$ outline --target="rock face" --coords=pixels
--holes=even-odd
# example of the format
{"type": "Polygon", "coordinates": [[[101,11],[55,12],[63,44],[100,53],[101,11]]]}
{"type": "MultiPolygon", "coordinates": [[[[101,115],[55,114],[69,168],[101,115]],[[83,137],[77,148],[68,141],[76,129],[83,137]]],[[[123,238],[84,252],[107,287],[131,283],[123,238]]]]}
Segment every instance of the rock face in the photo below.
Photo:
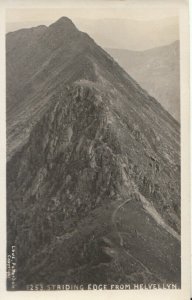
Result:
{"type": "Polygon", "coordinates": [[[179,41],[175,41],[175,42],[169,45],[151,49],[144,51],[133,51],[117,49],[107,49],[107,52],[111,54],[126,71],[151,95],[156,98],[167,111],[178,121],[180,121],[180,71],[179,64],[180,60],[179,47],[179,41]]]}
{"type": "MultiPolygon", "coordinates": [[[[7,170],[7,229],[8,239],[7,248],[9,254],[12,244],[16,246],[17,267],[16,272],[16,289],[25,290],[29,284],[42,284],[45,290],[48,284],[83,284],[86,290],[87,284],[98,283],[112,284],[135,283],[174,283],[180,286],[180,140],[179,125],[161,106],[155,99],[150,96],[102,49],[87,35],[77,30],[69,19],[63,17],[49,27],[43,27],[15,32],[7,35],[7,133],[8,147],[7,170]],[[16,58],[21,55],[20,60],[16,58]]],[[[8,289],[12,288],[8,278],[8,289]]]]}

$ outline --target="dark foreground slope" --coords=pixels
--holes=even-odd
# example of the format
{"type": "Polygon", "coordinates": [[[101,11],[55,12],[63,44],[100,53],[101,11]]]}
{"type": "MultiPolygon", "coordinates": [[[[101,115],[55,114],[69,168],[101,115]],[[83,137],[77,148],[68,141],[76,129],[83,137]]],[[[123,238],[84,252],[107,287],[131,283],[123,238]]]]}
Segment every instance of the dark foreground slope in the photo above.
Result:
{"type": "Polygon", "coordinates": [[[167,111],[178,121],[180,121],[180,72],[179,68],[180,62],[179,45],[179,41],[175,41],[175,42],[169,45],[164,46],[143,51],[132,51],[120,49],[107,49],[107,52],[111,54],[126,71],[151,95],[156,98],[167,111]]]}
{"type": "MultiPolygon", "coordinates": [[[[17,289],[26,289],[27,284],[42,283],[46,289],[47,284],[84,284],[85,289],[89,283],[119,284],[124,283],[176,283],[180,286],[180,164],[179,125],[157,102],[145,92],[120,68],[116,62],[99,47],[86,35],[66,27],[72,24],[69,20],[63,18],[45,30],[37,46],[43,41],[47,47],[52,49],[51,54],[30,79],[33,88],[22,100],[17,99],[17,112],[13,105],[8,112],[8,140],[10,131],[12,138],[11,154],[7,166],[7,205],[8,253],[12,245],[16,245],[17,267],[17,289]],[[13,132],[14,113],[20,116],[19,123],[28,131],[28,135],[18,135],[13,132]],[[33,115],[28,116],[30,109],[37,112],[33,115]],[[50,44],[50,31],[55,40],[50,44]],[[78,48],[69,43],[78,43],[78,48]]],[[[25,86],[21,85],[19,92],[22,96],[25,86]]],[[[26,49],[26,58],[32,50],[26,49]]],[[[38,62],[39,58],[33,54],[34,60],[38,62]]],[[[22,62],[20,69],[24,74],[22,62]]]]}

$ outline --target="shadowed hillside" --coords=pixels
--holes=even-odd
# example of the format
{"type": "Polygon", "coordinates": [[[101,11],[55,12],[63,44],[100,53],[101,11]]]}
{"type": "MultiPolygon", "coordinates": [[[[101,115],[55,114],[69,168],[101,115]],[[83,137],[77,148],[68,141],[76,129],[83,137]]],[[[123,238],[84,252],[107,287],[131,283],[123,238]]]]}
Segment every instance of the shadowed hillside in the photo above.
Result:
{"type": "Polygon", "coordinates": [[[111,54],[126,71],[151,95],[156,98],[167,111],[178,121],[180,121],[180,67],[179,40],[169,45],[151,49],[144,51],[132,51],[120,49],[107,49],[107,52],[111,54]]]}

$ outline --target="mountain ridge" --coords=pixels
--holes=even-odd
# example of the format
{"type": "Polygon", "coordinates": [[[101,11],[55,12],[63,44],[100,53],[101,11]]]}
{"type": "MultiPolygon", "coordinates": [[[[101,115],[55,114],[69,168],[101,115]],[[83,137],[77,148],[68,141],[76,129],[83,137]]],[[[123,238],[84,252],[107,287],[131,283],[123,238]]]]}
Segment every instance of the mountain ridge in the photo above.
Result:
{"type": "MultiPolygon", "coordinates": [[[[27,49],[24,48],[24,52],[28,51],[31,58],[27,58],[25,63],[25,55],[21,55],[23,50],[18,47],[18,54],[14,52],[14,55],[20,56],[23,64],[27,65],[26,66],[23,73],[18,74],[17,68],[15,68],[15,71],[7,65],[7,81],[9,84],[9,70],[14,73],[11,75],[12,81],[10,86],[7,92],[11,94],[11,90],[14,89],[14,96],[8,96],[8,105],[7,110],[11,109],[12,102],[14,106],[18,104],[19,105],[23,98],[27,96],[26,93],[33,93],[33,86],[39,87],[42,81],[45,86],[44,79],[46,75],[50,76],[48,72],[44,66],[48,57],[50,57],[50,52],[54,50],[52,48],[55,43],[54,37],[52,42],[49,35],[49,28],[51,25],[46,28],[47,34],[45,35],[46,39],[41,36],[45,34],[44,28],[37,36],[37,41],[35,36],[34,41],[30,38],[29,46],[25,42],[27,49]],[[33,60],[36,51],[38,51],[40,55],[39,56],[39,61],[34,63],[33,60]],[[38,75],[36,80],[35,78],[35,67],[38,71],[38,75]],[[20,94],[19,87],[22,82],[22,95],[20,94]],[[43,68],[41,73],[39,68],[41,64],[43,68]],[[37,45],[37,46],[30,47],[30,43],[37,45]],[[34,70],[32,74],[27,70],[31,69],[34,70]],[[40,44],[43,44],[42,47],[37,44],[40,39],[40,44]],[[43,40],[47,40],[44,45],[41,39],[43,40]],[[31,59],[31,64],[26,63],[31,59]],[[23,85],[27,85],[25,89],[23,89],[23,85]],[[31,74],[33,76],[31,79],[31,74]]],[[[73,55],[73,48],[79,48],[79,56],[81,52],[84,58],[85,54],[83,52],[87,46],[90,50],[90,47],[89,41],[93,41],[90,37],[89,39],[87,34],[75,30],[76,34],[78,35],[77,39],[80,42],[75,42],[75,44],[72,42],[70,47],[66,48],[64,55],[68,55],[69,61],[73,55]],[[86,40],[89,40],[87,44],[86,40]]],[[[16,65],[14,57],[9,57],[12,55],[7,52],[8,57],[8,61],[12,61],[9,65],[16,65]]],[[[7,49],[11,49],[11,45],[9,45],[9,34],[8,36],[7,45],[7,49]]],[[[116,63],[111,56],[107,56],[115,65],[116,63]]],[[[128,75],[130,79],[136,85],[138,84],[128,75]]],[[[29,37],[28,30],[30,33],[30,29],[27,29],[27,38],[29,37]]],[[[20,45],[23,48],[23,40],[21,40],[20,45]]],[[[18,68],[20,64],[20,59],[17,59],[18,63],[18,68]]],[[[62,45],[57,45],[56,51],[62,45]]],[[[104,50],[98,46],[100,50],[102,53],[104,50]]],[[[52,32],[50,37],[54,36],[54,31],[52,36],[52,32]]],[[[49,59],[47,67],[49,68],[49,59]]],[[[60,54],[56,52],[56,56],[60,54]]],[[[61,69],[64,68],[61,64],[61,69]]],[[[16,33],[17,35],[20,31],[16,33]]],[[[15,41],[13,39],[14,43],[15,45],[15,41]]],[[[55,60],[59,58],[56,57],[55,60]]],[[[67,68],[67,64],[65,62],[66,66],[67,68]]],[[[15,138],[12,136],[13,140],[15,138]]],[[[73,41],[73,39],[69,38],[73,41]]]]}
{"type": "MultiPolygon", "coordinates": [[[[162,107],[154,98],[150,96],[100,47],[87,35],[79,32],[68,36],[62,42],[60,34],[65,29],[57,29],[58,37],[57,45],[53,44],[56,37],[50,40],[49,30],[45,35],[44,39],[33,45],[33,51],[27,47],[24,54],[29,57],[34,54],[33,66],[38,66],[37,71],[27,73],[31,86],[31,90],[22,84],[20,93],[24,100],[7,110],[8,124],[8,147],[12,153],[7,161],[7,198],[8,252],[14,243],[17,249],[17,289],[25,290],[28,284],[40,282],[44,284],[62,283],[85,284],[103,282],[107,284],[128,282],[132,283],[155,282],[160,283],[173,281],[180,285],[180,162],[179,125],[162,107]],[[41,48],[43,44],[46,50],[46,63],[38,64],[42,59],[41,52],[36,50],[36,46],[41,48]],[[19,134],[22,128],[28,129],[27,136],[19,134]],[[16,131],[15,124],[21,125],[16,131]]],[[[7,87],[8,91],[13,74],[8,72],[9,81],[7,87]]],[[[24,60],[20,60],[21,71],[25,74],[27,68],[21,69],[24,60]]],[[[13,53],[6,59],[10,65],[13,53]]],[[[58,21],[60,26],[64,19],[58,21]]]]}
{"type": "MultiPolygon", "coordinates": [[[[151,48],[143,50],[134,50],[126,49],[114,48],[116,47],[112,48],[110,48],[108,49],[115,50],[121,50],[122,52],[125,51],[129,51],[134,53],[147,52],[151,50],[163,49],[165,47],[173,45],[179,46],[180,42],[179,40],[176,40],[168,44],[163,45],[156,47],[151,48]]],[[[107,49],[109,48],[104,48],[107,49]]]]}

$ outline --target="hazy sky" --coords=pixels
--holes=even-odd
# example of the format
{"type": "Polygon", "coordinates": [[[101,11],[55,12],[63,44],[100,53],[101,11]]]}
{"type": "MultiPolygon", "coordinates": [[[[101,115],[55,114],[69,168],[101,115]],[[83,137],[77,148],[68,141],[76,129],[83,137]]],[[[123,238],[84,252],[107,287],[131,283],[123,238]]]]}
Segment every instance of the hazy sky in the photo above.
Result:
{"type": "Polygon", "coordinates": [[[54,22],[62,16],[66,16],[70,18],[80,30],[88,33],[97,43],[103,47],[139,50],[143,50],[168,44],[179,39],[178,16],[177,8],[167,6],[159,7],[141,6],[136,8],[134,7],[117,7],[116,9],[108,7],[95,7],[94,9],[88,6],[83,7],[64,8],[40,9],[8,9],[6,17],[7,23],[7,32],[16,30],[22,28],[26,28],[44,24],[47,26],[54,22]]]}

